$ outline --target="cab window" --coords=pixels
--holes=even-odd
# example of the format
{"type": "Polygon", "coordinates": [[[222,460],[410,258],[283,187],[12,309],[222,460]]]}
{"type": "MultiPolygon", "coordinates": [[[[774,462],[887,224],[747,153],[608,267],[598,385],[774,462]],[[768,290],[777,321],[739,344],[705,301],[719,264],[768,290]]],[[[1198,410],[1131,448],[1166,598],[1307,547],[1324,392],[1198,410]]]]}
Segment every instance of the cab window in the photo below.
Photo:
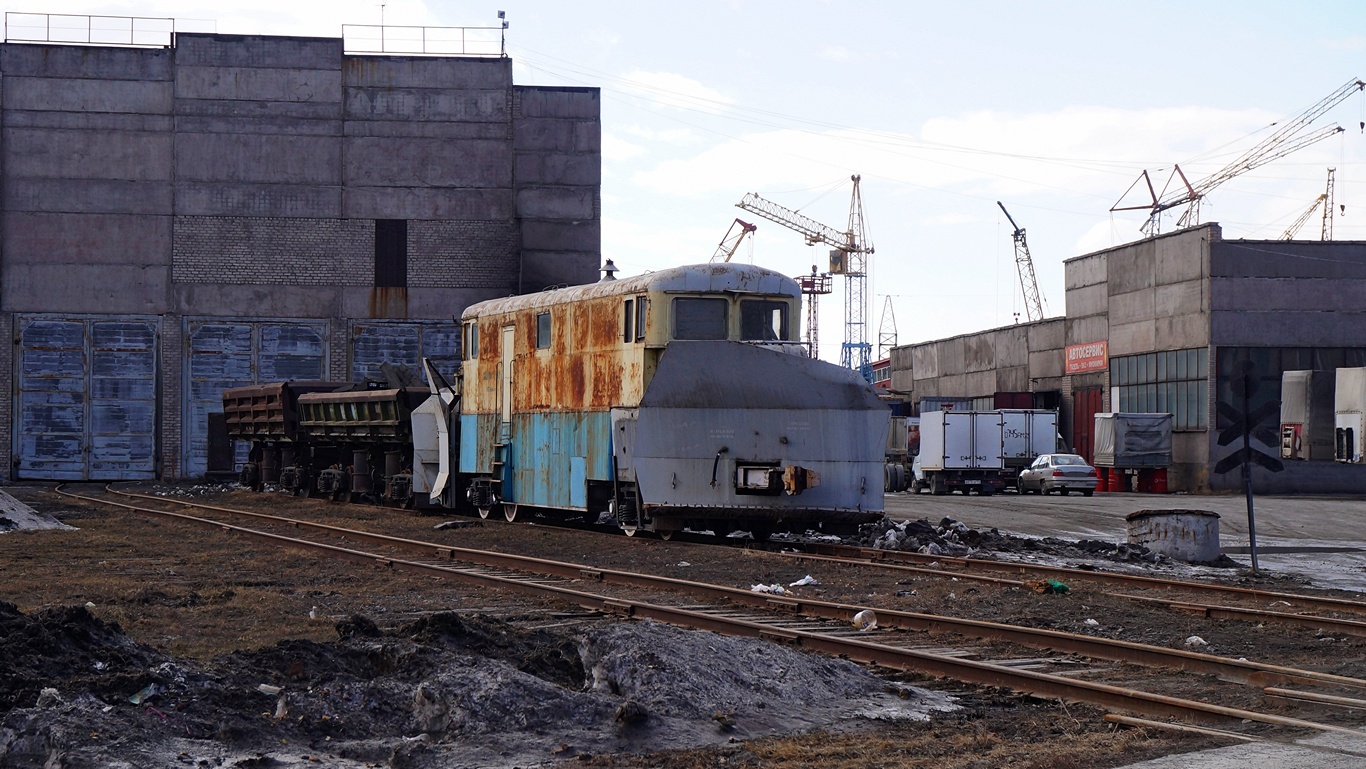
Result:
{"type": "Polygon", "coordinates": [[[463,347],[464,353],[462,357],[466,360],[474,360],[478,358],[479,350],[479,335],[477,322],[471,322],[464,325],[465,330],[463,347]]]}
{"type": "Polygon", "coordinates": [[[680,298],[673,299],[674,321],[673,338],[681,340],[719,340],[728,338],[728,300],[723,298],[680,298]]]}
{"type": "Polygon", "coordinates": [[[549,312],[544,312],[536,314],[536,347],[539,349],[549,349],[551,345],[551,316],[549,312]]]}
{"type": "Polygon", "coordinates": [[[788,303],[780,301],[751,299],[740,301],[741,339],[747,341],[770,340],[788,340],[788,303]]]}

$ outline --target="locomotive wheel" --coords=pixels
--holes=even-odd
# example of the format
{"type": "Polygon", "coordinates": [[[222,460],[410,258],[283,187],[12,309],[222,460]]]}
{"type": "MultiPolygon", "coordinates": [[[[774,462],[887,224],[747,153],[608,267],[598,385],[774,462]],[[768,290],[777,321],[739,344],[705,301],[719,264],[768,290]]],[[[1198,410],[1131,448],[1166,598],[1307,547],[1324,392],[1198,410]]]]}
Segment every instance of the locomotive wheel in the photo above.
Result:
{"type": "Polygon", "coordinates": [[[639,527],[634,525],[628,525],[626,526],[622,526],[621,528],[624,534],[629,537],[634,537],[639,531],[639,527]]]}
{"type": "Polygon", "coordinates": [[[481,519],[487,519],[491,513],[491,509],[488,507],[478,507],[477,510],[478,514],[481,519]]]}
{"type": "Polygon", "coordinates": [[[680,533],[678,530],[657,530],[656,533],[659,537],[661,539],[665,541],[669,541],[674,539],[676,535],[680,533]]]}
{"type": "Polygon", "coordinates": [[[518,505],[515,503],[503,503],[503,513],[507,522],[515,522],[518,517],[518,505]]]}
{"type": "Polygon", "coordinates": [[[766,525],[762,526],[758,525],[753,525],[750,532],[754,542],[759,543],[768,541],[772,535],[774,527],[766,525]]]}

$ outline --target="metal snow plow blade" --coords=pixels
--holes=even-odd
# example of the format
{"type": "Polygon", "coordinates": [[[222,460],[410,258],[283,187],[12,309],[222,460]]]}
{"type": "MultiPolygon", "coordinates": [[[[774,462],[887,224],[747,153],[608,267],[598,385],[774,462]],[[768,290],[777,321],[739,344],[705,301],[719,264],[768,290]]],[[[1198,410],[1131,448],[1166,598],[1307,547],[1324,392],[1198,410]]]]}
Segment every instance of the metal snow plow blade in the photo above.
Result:
{"type": "Polygon", "coordinates": [[[888,410],[858,373],[828,363],[730,341],[672,342],[663,355],[637,409],[612,409],[614,450],[618,479],[637,481],[642,507],[655,518],[737,514],[752,518],[862,522],[878,518],[882,509],[882,481],[888,410]]]}

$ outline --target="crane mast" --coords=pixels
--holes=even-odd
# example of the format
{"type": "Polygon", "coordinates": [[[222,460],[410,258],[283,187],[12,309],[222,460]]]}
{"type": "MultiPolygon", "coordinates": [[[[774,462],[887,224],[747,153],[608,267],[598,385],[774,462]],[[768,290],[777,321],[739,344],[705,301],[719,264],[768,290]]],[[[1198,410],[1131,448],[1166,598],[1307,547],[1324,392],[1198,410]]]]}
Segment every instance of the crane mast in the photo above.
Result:
{"type": "Polygon", "coordinates": [[[844,274],[846,281],[845,332],[840,365],[857,370],[871,382],[871,347],[867,335],[867,305],[866,283],[868,272],[868,257],[875,252],[867,237],[860,188],[860,175],[852,175],[853,188],[847,230],[840,232],[797,212],[765,199],[755,193],[747,193],[736,206],[778,223],[803,235],[808,245],[823,243],[834,248],[830,253],[830,274],[844,274]]]}
{"type": "Polygon", "coordinates": [[[1309,146],[1344,131],[1340,126],[1335,125],[1307,133],[1308,127],[1317,119],[1351,95],[1366,89],[1366,82],[1353,79],[1310,108],[1287,121],[1273,133],[1219,171],[1197,182],[1190,182],[1179,166],[1175,166],[1167,184],[1178,177],[1181,183],[1176,190],[1157,195],[1146,169],[1109,211],[1148,210],[1150,216],[1141,229],[1148,236],[1159,234],[1161,213],[1183,205],[1187,207],[1177,222],[1178,229],[1199,224],[1200,201],[1224,182],[1279,158],[1309,146]],[[1151,202],[1136,205],[1119,206],[1140,181],[1146,184],[1151,202]]]}
{"type": "Polygon", "coordinates": [[[1335,174],[1335,168],[1328,168],[1326,186],[1324,195],[1325,203],[1323,214],[1321,232],[1321,240],[1327,242],[1333,239],[1334,198],[1335,174]]]}
{"type": "Polygon", "coordinates": [[[1034,266],[1027,242],[1025,229],[1017,225],[1002,203],[998,200],[998,204],[1013,228],[1012,235],[1016,265],[1028,321],[1033,322],[1044,318],[1043,300],[1038,287],[1034,266]]]}

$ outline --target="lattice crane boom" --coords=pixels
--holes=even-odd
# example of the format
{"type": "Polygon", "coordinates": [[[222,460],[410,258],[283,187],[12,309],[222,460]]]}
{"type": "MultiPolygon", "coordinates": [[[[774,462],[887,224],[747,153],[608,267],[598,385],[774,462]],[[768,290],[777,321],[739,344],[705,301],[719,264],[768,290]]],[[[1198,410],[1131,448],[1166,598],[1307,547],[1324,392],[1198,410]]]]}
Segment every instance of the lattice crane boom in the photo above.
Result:
{"type": "Polygon", "coordinates": [[[1190,182],[1178,165],[1174,168],[1171,179],[1180,176],[1181,185],[1171,192],[1164,191],[1160,196],[1154,192],[1147,171],[1141,172],[1140,181],[1146,181],[1151,202],[1139,205],[1120,206],[1118,201],[1110,211],[1135,210],[1149,210],[1149,217],[1142,229],[1148,235],[1156,235],[1160,228],[1160,217],[1163,212],[1184,205],[1189,206],[1177,222],[1179,228],[1198,224],[1200,201],[1214,189],[1233,178],[1286,155],[1304,148],[1343,131],[1340,126],[1330,126],[1311,133],[1304,133],[1314,121],[1351,95],[1366,89],[1366,82],[1354,78],[1305,111],[1285,122],[1274,132],[1219,171],[1197,182],[1190,182]]]}
{"type": "Polygon", "coordinates": [[[729,262],[746,236],[751,235],[757,230],[757,226],[740,219],[736,217],[727,232],[720,242],[710,261],[714,263],[718,262],[729,262]]]}
{"type": "Polygon", "coordinates": [[[798,212],[767,200],[755,193],[747,193],[736,206],[782,225],[803,235],[808,245],[823,243],[835,249],[831,254],[831,272],[844,275],[846,279],[845,334],[841,357],[842,365],[859,371],[871,382],[871,346],[867,336],[867,299],[866,286],[868,258],[875,251],[867,236],[860,190],[860,175],[852,175],[853,189],[847,231],[840,232],[798,212]]]}
{"type": "Polygon", "coordinates": [[[1305,223],[1313,216],[1321,204],[1325,202],[1327,194],[1320,194],[1314,201],[1286,230],[1282,235],[1280,239],[1285,240],[1292,240],[1305,223]]]}
{"type": "Polygon", "coordinates": [[[1335,213],[1334,208],[1335,168],[1328,168],[1326,186],[1324,195],[1325,201],[1321,231],[1321,240],[1326,242],[1333,240],[1333,221],[1335,213]]]}
{"type": "Polygon", "coordinates": [[[1020,227],[1013,219],[1002,203],[998,200],[998,204],[1013,228],[1012,236],[1016,265],[1028,320],[1032,322],[1042,320],[1044,316],[1043,301],[1038,286],[1034,266],[1027,242],[1025,229],[1020,227]]]}

